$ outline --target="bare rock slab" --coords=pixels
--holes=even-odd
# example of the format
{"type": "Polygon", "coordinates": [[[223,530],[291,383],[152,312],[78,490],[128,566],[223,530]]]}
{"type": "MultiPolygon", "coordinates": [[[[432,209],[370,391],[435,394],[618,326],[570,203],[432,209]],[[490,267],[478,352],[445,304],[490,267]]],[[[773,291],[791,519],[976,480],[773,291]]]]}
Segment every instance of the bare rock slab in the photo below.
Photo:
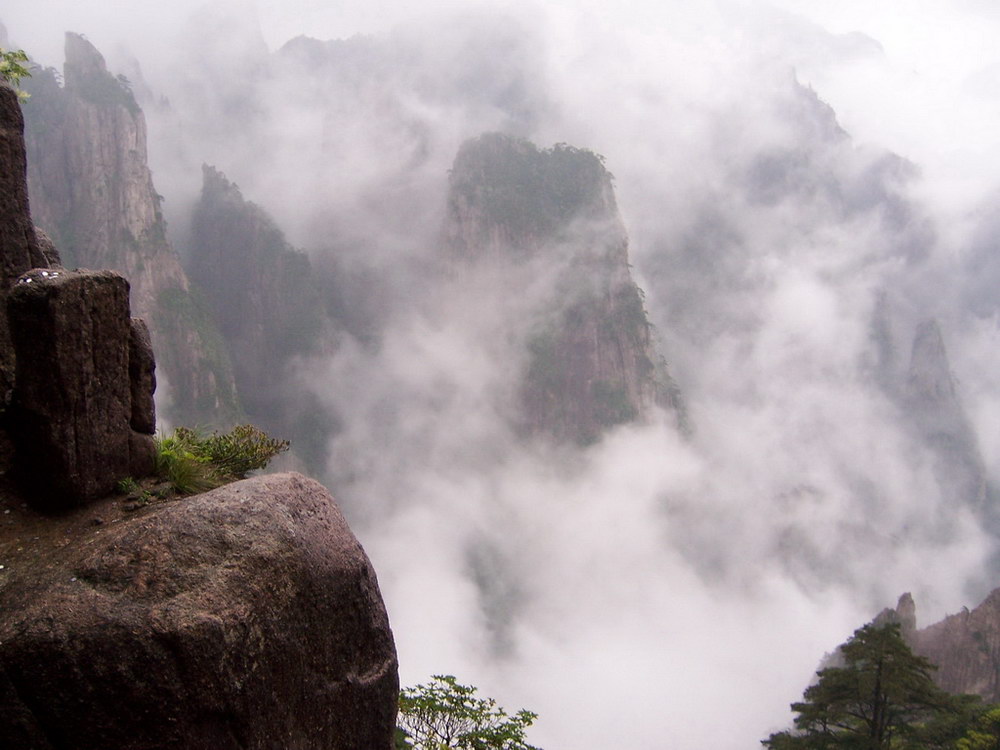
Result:
{"type": "Polygon", "coordinates": [[[332,498],[320,484],[294,473],[251,478],[189,499],[151,505],[133,514],[123,514],[113,500],[103,500],[54,521],[48,518],[42,535],[26,524],[21,538],[0,538],[0,555],[8,554],[0,576],[0,747],[48,750],[73,747],[77,750],[161,750],[391,750],[398,689],[397,663],[393,639],[373,569],[332,498]]]}

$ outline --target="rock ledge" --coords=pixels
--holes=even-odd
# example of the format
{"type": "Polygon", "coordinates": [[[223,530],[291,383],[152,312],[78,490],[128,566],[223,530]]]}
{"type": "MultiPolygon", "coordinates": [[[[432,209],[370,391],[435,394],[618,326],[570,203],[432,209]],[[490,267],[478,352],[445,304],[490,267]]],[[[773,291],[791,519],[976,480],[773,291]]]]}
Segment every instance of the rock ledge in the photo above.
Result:
{"type": "Polygon", "coordinates": [[[113,497],[54,520],[20,508],[0,517],[0,718],[0,746],[35,750],[116,748],[123,750],[376,749],[391,749],[398,685],[395,649],[373,568],[330,495],[321,485],[296,473],[255,477],[180,501],[159,503],[127,515],[113,497]]]}

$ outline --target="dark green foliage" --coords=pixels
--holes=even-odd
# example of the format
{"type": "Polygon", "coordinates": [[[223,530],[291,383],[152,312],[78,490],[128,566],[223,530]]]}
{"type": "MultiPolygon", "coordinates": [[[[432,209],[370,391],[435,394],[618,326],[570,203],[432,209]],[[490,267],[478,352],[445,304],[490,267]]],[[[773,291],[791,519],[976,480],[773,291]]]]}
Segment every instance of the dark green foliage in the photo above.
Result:
{"type": "Polygon", "coordinates": [[[264,468],[272,458],[288,449],[289,441],[272,438],[251,424],[236,425],[229,433],[214,433],[200,442],[199,449],[216,468],[220,472],[226,477],[242,478],[252,471],[264,468]]]}
{"type": "Polygon", "coordinates": [[[406,732],[398,727],[395,729],[394,740],[394,750],[410,750],[414,746],[408,741],[406,732]]]}
{"type": "Polygon", "coordinates": [[[949,697],[950,702],[944,710],[936,712],[929,720],[919,727],[915,735],[916,741],[913,746],[926,750],[962,750],[961,739],[980,724],[981,719],[991,708],[977,695],[954,695],[949,697]]]}
{"type": "Polygon", "coordinates": [[[525,730],[532,725],[538,715],[522,709],[511,716],[492,699],[477,697],[475,687],[458,684],[455,677],[448,675],[434,675],[430,683],[401,690],[399,701],[399,730],[396,741],[396,748],[412,747],[416,750],[540,750],[526,743],[525,730]]]}
{"type": "Polygon", "coordinates": [[[156,454],[155,473],[161,479],[170,483],[179,494],[186,495],[200,493],[222,485],[224,480],[221,474],[215,471],[205,456],[198,451],[199,438],[194,431],[186,428],[177,428],[172,435],[155,439],[156,454]]]}
{"type": "Polygon", "coordinates": [[[179,427],[169,436],[156,438],[156,473],[162,479],[170,482],[179,494],[192,494],[205,491],[234,480],[244,478],[249,472],[264,468],[272,458],[289,448],[288,441],[271,438],[253,425],[238,425],[229,432],[204,436],[189,428],[179,427]]]}
{"type": "Polygon", "coordinates": [[[116,487],[117,491],[122,494],[126,494],[139,493],[142,488],[133,477],[129,476],[121,479],[117,482],[116,487]]]}
{"type": "Polygon", "coordinates": [[[796,714],[794,731],[773,734],[761,743],[772,750],[823,750],[837,748],[856,748],[860,750],[879,750],[948,747],[962,716],[967,716],[972,704],[969,698],[950,696],[935,685],[931,676],[935,668],[928,660],[913,653],[902,637],[899,624],[871,625],[859,629],[840,650],[845,666],[828,668],[818,671],[818,681],[805,690],[802,702],[791,704],[796,714]]]}
{"type": "Polygon", "coordinates": [[[529,141],[497,133],[491,133],[465,144],[458,155],[452,175],[452,199],[475,206],[485,216],[484,226],[497,224],[508,227],[515,245],[530,239],[551,240],[575,218],[598,204],[604,187],[610,184],[611,176],[604,167],[601,157],[587,150],[559,144],[549,149],[540,149],[529,141]]]}

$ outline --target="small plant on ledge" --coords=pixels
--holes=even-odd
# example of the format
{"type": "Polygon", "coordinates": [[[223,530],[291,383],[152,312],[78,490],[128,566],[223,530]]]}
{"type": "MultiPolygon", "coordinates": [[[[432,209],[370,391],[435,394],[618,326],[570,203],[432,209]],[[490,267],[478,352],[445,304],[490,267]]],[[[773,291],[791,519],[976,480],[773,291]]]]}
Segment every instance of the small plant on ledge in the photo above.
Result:
{"type": "Polygon", "coordinates": [[[272,458],[288,449],[289,441],[272,438],[253,425],[246,424],[237,426],[227,433],[214,432],[207,436],[189,428],[179,427],[170,435],[156,438],[156,474],[159,479],[169,483],[178,494],[186,495],[204,492],[232,481],[245,478],[249,472],[265,468],[272,458]]]}

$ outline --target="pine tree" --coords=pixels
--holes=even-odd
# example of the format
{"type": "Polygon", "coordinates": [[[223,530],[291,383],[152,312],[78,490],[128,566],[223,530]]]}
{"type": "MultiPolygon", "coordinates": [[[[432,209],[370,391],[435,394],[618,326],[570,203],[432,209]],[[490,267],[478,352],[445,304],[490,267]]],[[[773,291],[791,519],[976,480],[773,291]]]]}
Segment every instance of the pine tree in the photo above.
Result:
{"type": "Polygon", "coordinates": [[[932,746],[922,734],[928,727],[940,727],[942,717],[959,711],[961,698],[949,695],[935,685],[931,675],[936,668],[926,659],[913,653],[902,637],[899,624],[867,625],[859,629],[840,650],[844,666],[828,667],[817,672],[818,681],[805,690],[803,701],[792,704],[792,710],[798,714],[794,721],[795,730],[773,734],[761,743],[771,750],[892,750],[932,746]]]}

